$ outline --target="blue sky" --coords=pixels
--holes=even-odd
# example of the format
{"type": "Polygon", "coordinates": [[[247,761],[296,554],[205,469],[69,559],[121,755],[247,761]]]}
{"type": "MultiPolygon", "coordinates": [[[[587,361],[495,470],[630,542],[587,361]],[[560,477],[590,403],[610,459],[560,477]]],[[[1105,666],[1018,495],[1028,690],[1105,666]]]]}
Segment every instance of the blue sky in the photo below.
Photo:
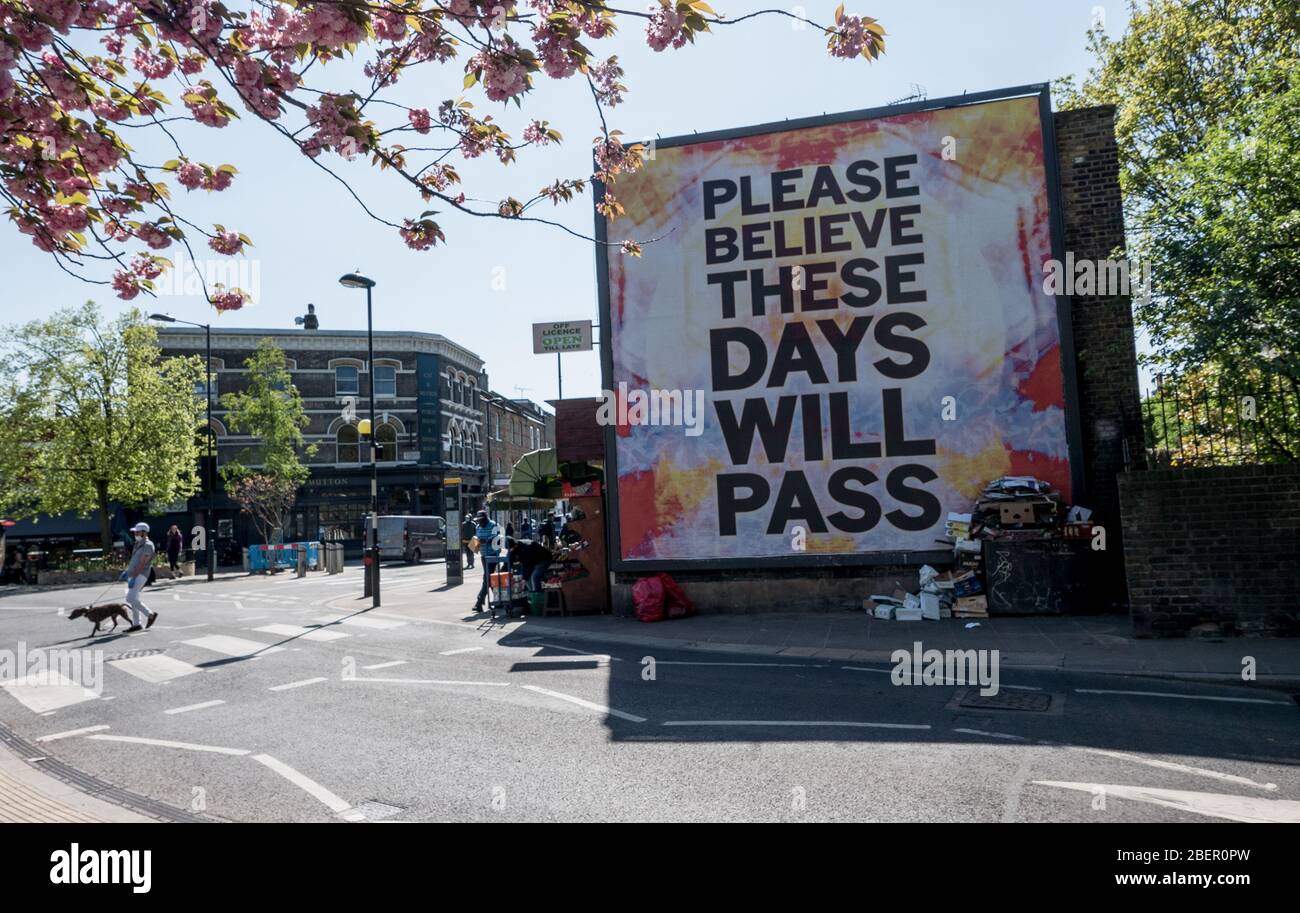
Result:
{"type": "MultiPolygon", "coordinates": [[[[223,130],[179,124],[178,137],[192,159],[237,165],[240,172],[229,191],[212,195],[175,189],[181,211],[198,224],[220,223],[252,236],[261,296],[256,307],[216,316],[198,296],[120,302],[107,287],[87,285],[67,276],[11,227],[0,233],[0,261],[6,265],[0,324],[30,319],[93,297],[110,313],[135,305],[221,326],[287,327],[314,302],[323,329],[365,328],[364,294],[338,286],[337,276],[358,268],[378,281],[375,291],[376,329],[441,332],[484,357],[495,390],[541,401],[556,396],[555,358],[531,354],[531,323],[597,317],[593,245],[553,228],[466,217],[440,217],[448,243],[425,252],[410,252],[393,230],[368,219],[343,187],[251,114],[223,130]]],[[[631,19],[613,40],[589,43],[601,57],[618,53],[630,91],[610,119],[629,139],[675,135],[883,105],[923,88],[931,98],[1040,82],[1087,71],[1086,32],[1099,9],[1112,36],[1125,28],[1126,4],[1085,0],[854,0],[847,11],[877,18],[888,31],[888,54],[876,63],[831,59],[819,34],[774,16],[719,29],[680,50],[655,53],[644,44],[642,28],[631,19]]],[[[522,111],[487,102],[477,87],[466,93],[480,115],[489,110],[517,137],[529,117],[545,118],[565,135],[562,146],[529,151],[507,169],[490,162],[458,163],[468,197],[527,199],[558,177],[586,176],[590,169],[590,144],[599,127],[585,81],[541,79],[522,111]]],[[[380,215],[398,222],[427,208],[407,185],[361,163],[324,157],[380,215]]],[[[398,100],[434,108],[443,99],[461,95],[459,65],[424,67],[399,84],[398,100]]],[[[599,395],[599,360],[594,352],[564,356],[565,396],[599,395]]],[[[551,212],[571,227],[590,234],[593,204],[589,193],[551,212]]],[[[175,154],[131,130],[130,137],[144,161],[159,162],[175,154]]],[[[839,0],[804,0],[807,17],[828,23],[839,0]]],[[[761,7],[758,3],[712,0],[714,9],[735,17],[761,7]]],[[[337,88],[350,68],[330,65],[337,88]]]]}

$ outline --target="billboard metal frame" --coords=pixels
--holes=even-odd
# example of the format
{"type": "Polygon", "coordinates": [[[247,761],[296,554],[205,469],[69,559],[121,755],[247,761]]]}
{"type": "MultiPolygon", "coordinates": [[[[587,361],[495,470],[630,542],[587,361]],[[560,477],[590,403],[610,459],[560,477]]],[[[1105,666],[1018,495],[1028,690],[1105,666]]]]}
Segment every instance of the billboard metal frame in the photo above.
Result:
{"type": "MultiPolygon", "coordinates": [[[[655,150],[761,135],[1030,97],[1038,97],[1049,211],[1050,243],[1053,258],[1063,263],[1065,238],[1056,139],[1049,84],[1041,83],[1003,89],[722,130],[653,140],[655,150]]],[[[604,426],[606,490],[610,492],[607,511],[609,567],[616,572],[654,572],[665,570],[754,569],[787,569],[913,565],[944,561],[952,556],[951,548],[909,551],[897,550],[851,554],[800,553],[783,556],[683,559],[626,559],[622,557],[616,433],[613,425],[604,426]]],[[[1066,433],[1073,501],[1080,504],[1085,499],[1081,420],[1070,296],[1057,295],[1057,312],[1065,404],[1066,433]]],[[[613,362],[608,273],[608,224],[598,208],[604,197],[604,185],[594,181],[596,273],[600,323],[599,346],[603,389],[613,390],[613,362]]]]}

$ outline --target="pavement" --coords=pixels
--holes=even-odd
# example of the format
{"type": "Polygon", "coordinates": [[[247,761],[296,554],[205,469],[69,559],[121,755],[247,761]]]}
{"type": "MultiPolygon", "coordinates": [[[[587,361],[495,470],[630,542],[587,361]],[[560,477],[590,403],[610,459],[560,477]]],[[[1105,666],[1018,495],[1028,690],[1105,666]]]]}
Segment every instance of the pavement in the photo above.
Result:
{"type": "MultiPolygon", "coordinates": [[[[39,653],[64,676],[0,675],[0,819],[106,821],[119,814],[157,821],[753,821],[1300,821],[1300,718],[1291,695],[1264,682],[1146,681],[1081,668],[1090,651],[1146,650],[1145,642],[1122,648],[1124,619],[1082,619],[1080,630],[1043,628],[1041,618],[976,627],[927,623],[900,630],[847,613],[792,619],[753,615],[703,618],[649,625],[609,616],[496,620],[471,611],[479,575],[449,587],[441,564],[385,567],[381,608],[360,594],[361,573],[227,577],[210,583],[163,582],[145,592],[160,621],[147,632],[87,637],[88,626],[60,611],[96,595],[92,591],[0,592],[0,659],[11,664],[39,653]],[[1001,665],[999,694],[984,698],[971,683],[942,676],[921,686],[899,684],[886,653],[893,646],[996,643],[994,636],[1027,638],[1015,657],[1053,656],[1053,661],[1001,665]]],[[[1293,669],[1281,642],[1243,641],[1209,644],[1160,641],[1151,646],[1212,648],[1199,666],[1217,669],[1249,646],[1270,669],[1293,669]]]]}
{"type": "MultiPolygon", "coordinates": [[[[663,649],[699,650],[757,656],[798,657],[838,661],[889,662],[896,650],[911,651],[918,640],[928,649],[998,649],[1003,667],[1238,682],[1252,680],[1288,688],[1300,684],[1300,638],[1136,638],[1129,617],[1120,615],[994,618],[904,622],[877,619],[864,612],[819,613],[749,613],[703,615],[649,624],[616,615],[551,615],[523,619],[529,633],[663,649]]],[[[481,582],[480,569],[465,570],[465,584],[419,595],[418,608],[432,618],[447,620],[463,617],[481,582]]],[[[409,596],[398,589],[387,603],[395,607],[408,601],[409,596]]]]}

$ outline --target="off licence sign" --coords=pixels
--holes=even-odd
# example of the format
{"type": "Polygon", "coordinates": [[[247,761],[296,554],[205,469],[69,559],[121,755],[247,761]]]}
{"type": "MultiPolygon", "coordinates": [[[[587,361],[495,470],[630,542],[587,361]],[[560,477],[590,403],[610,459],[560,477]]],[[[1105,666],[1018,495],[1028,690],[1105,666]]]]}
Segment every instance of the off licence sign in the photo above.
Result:
{"type": "Polygon", "coordinates": [[[547,354],[572,351],[584,351],[592,349],[592,322],[588,320],[533,324],[534,354],[547,354]]]}

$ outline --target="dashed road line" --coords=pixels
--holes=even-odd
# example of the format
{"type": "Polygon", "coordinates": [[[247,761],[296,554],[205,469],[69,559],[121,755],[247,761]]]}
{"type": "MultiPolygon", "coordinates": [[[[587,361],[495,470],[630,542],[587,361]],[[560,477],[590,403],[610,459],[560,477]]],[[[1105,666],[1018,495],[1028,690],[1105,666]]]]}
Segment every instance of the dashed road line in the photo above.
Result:
{"type": "Polygon", "coordinates": [[[1296,705],[1289,701],[1269,700],[1254,698],[1244,698],[1183,694],[1179,693],[1124,690],[1086,689],[1074,689],[1075,693],[1088,694],[1108,694],[1134,696],[1140,696],[1218,702],[1243,703],[1282,706],[1290,708],[1296,705]]]}
{"type": "MultiPolygon", "coordinates": [[[[480,651],[484,649],[483,647],[467,647],[469,648],[464,648],[440,652],[439,656],[450,656],[474,652],[480,651]]],[[[365,667],[369,669],[374,667],[365,667]]]]}
{"type": "Polygon", "coordinates": [[[225,704],[225,700],[213,700],[209,701],[165,710],[164,713],[170,715],[178,714],[218,706],[225,704]]]}
{"type": "Polygon", "coordinates": [[[372,677],[344,677],[343,681],[400,684],[424,684],[464,686],[510,687],[510,682],[445,680],[372,677]]]}
{"type": "Polygon", "coordinates": [[[744,727],[790,727],[813,728],[829,727],[844,728],[867,728],[917,730],[928,730],[932,727],[927,724],[905,724],[850,721],[754,720],[689,720],[687,721],[665,721],[662,725],[666,727],[721,727],[725,726],[744,727]]]}
{"type": "Polygon", "coordinates": [[[361,668],[368,671],[383,669],[407,664],[408,661],[402,660],[397,660],[361,667],[361,668]]]}
{"type": "Polygon", "coordinates": [[[1011,740],[1022,741],[1029,741],[1024,737],[1011,734],[995,732],[966,728],[954,728],[953,731],[958,733],[1011,740]]]}
{"type": "Polygon", "coordinates": [[[327,681],[329,680],[325,677],[316,677],[267,688],[270,691],[275,692],[284,691],[327,681]]]}

